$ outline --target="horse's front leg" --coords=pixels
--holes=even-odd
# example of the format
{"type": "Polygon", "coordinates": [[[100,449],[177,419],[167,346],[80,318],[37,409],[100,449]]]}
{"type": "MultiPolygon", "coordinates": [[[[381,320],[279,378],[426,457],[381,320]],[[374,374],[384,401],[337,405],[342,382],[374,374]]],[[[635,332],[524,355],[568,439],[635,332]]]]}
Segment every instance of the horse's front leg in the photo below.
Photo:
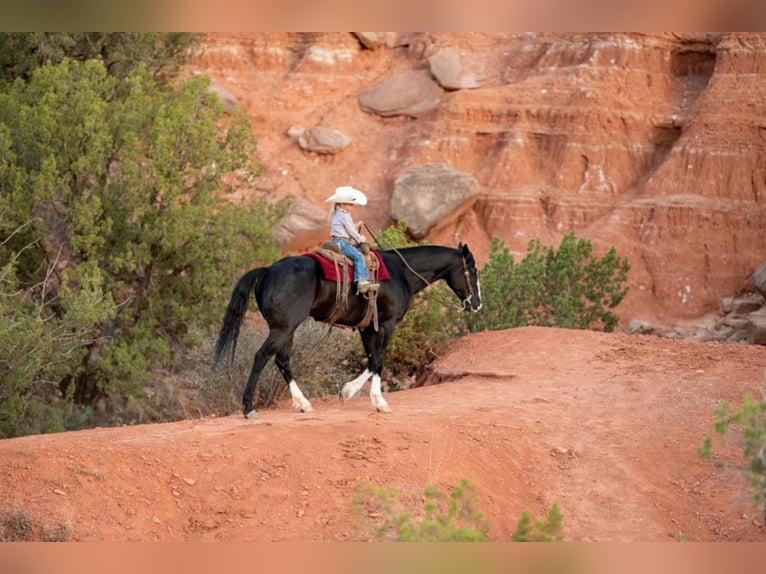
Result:
{"type": "Polygon", "coordinates": [[[390,413],[392,412],[387,402],[382,396],[381,381],[381,376],[375,372],[372,377],[372,381],[370,391],[370,396],[373,407],[379,412],[390,413]]]}
{"type": "Polygon", "coordinates": [[[387,402],[382,396],[381,379],[381,375],[383,368],[383,360],[385,349],[393,333],[395,323],[389,322],[385,324],[381,324],[378,331],[367,328],[360,331],[368,362],[365,381],[371,374],[372,380],[370,391],[370,397],[373,407],[379,412],[383,412],[388,413],[392,412],[387,402]]]}
{"type": "Polygon", "coordinates": [[[302,393],[295,380],[291,380],[288,385],[291,394],[293,407],[303,413],[309,413],[313,412],[313,408],[309,400],[302,393]]]}
{"type": "Polygon", "coordinates": [[[392,412],[389,406],[382,395],[381,382],[381,378],[379,374],[373,374],[368,368],[356,378],[344,384],[341,389],[339,396],[341,402],[345,402],[359,391],[367,380],[372,376],[372,381],[370,391],[370,395],[373,406],[377,411],[389,413],[392,412]]]}
{"type": "Polygon", "coordinates": [[[357,393],[372,375],[372,373],[369,369],[365,369],[360,375],[351,381],[346,382],[341,388],[339,394],[339,398],[343,403],[357,393]]]}
{"type": "Polygon", "coordinates": [[[313,412],[313,408],[310,402],[303,394],[293,376],[290,367],[289,354],[286,352],[281,352],[276,354],[275,362],[279,370],[287,384],[291,394],[293,407],[301,412],[308,413],[313,412]]]}

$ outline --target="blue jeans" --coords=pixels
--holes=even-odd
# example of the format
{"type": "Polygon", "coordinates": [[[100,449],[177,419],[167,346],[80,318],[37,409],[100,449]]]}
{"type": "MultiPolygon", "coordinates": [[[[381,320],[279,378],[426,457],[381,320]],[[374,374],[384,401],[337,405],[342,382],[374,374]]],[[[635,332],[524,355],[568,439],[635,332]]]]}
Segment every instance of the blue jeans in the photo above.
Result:
{"type": "Polygon", "coordinates": [[[352,260],[354,267],[354,281],[365,280],[369,279],[369,275],[363,254],[347,240],[334,238],[331,242],[339,246],[343,254],[352,260]]]}

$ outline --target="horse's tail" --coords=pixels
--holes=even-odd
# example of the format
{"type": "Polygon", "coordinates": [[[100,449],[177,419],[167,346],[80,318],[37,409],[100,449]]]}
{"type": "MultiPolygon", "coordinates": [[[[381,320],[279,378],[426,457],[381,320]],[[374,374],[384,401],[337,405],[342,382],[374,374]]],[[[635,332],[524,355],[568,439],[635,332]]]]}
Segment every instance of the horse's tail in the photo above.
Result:
{"type": "Polygon", "coordinates": [[[223,320],[223,324],[219,334],[215,349],[213,364],[214,369],[218,366],[222,358],[226,355],[229,365],[233,360],[242,321],[249,304],[249,299],[260,281],[267,271],[268,267],[260,267],[245,273],[239,280],[234,289],[223,320]]]}

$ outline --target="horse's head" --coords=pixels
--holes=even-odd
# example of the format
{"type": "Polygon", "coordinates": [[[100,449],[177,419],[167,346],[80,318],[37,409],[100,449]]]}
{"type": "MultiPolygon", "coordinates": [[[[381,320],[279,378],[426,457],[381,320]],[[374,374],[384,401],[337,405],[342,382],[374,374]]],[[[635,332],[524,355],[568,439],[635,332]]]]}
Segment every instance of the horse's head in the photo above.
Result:
{"type": "Polygon", "coordinates": [[[467,245],[461,242],[458,247],[461,263],[453,268],[447,278],[447,282],[449,286],[460,298],[462,302],[462,309],[477,312],[482,308],[481,295],[478,273],[473,255],[470,251],[467,245]]]}

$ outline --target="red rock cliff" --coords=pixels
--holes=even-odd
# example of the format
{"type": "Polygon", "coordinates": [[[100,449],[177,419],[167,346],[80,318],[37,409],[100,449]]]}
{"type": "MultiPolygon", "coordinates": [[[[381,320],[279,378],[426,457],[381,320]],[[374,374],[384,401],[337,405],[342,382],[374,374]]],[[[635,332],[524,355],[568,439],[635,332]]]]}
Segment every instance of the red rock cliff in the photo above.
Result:
{"type": "MultiPolygon", "coordinates": [[[[569,230],[592,240],[600,252],[613,245],[631,261],[630,292],[618,311],[624,323],[635,317],[668,324],[717,310],[721,298],[738,294],[748,287],[750,275],[766,258],[766,34],[541,34],[431,33],[407,34],[369,50],[351,33],[210,33],[191,70],[204,72],[234,95],[250,118],[259,142],[259,158],[267,168],[256,189],[242,193],[291,194],[321,207],[336,185],[353,184],[367,191],[371,201],[363,219],[379,230],[391,223],[388,210],[393,181],[403,169],[427,162],[443,163],[476,176],[482,193],[430,233],[428,241],[452,245],[466,240],[484,263],[493,234],[499,236],[520,256],[533,236],[553,245],[569,230]],[[471,78],[473,89],[445,90],[437,106],[417,117],[381,117],[361,109],[357,95],[368,87],[411,69],[429,73],[429,57],[448,52],[471,78]],[[312,128],[316,125],[343,131],[353,142],[334,156],[303,151],[287,133],[290,127],[312,128]]],[[[309,235],[288,245],[295,252],[315,246],[316,236],[309,235]]]]}

